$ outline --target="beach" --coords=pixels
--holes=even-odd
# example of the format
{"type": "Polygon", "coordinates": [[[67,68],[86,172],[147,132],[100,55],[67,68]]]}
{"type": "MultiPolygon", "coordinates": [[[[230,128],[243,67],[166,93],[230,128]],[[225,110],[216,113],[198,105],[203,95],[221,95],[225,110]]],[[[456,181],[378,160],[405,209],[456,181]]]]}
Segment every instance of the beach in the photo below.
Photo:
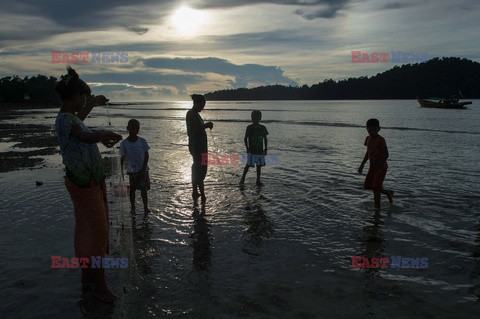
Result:
{"type": "MultiPolygon", "coordinates": [[[[381,101],[312,101],[208,102],[201,114],[205,121],[214,122],[213,130],[207,130],[209,152],[220,156],[245,153],[243,140],[252,109],[262,110],[262,123],[269,131],[269,154],[278,155],[278,164],[262,168],[263,187],[256,187],[254,168],[248,173],[245,188],[237,186],[244,167],[240,165],[209,165],[206,181],[207,202],[204,208],[192,205],[190,171],[191,163],[184,117],[192,102],[160,102],[156,104],[122,104],[96,108],[85,121],[88,127],[114,130],[125,138],[127,121],[136,117],[140,122],[140,133],[150,144],[150,174],[152,185],[149,195],[152,212],[146,216],[139,210],[132,230],[111,227],[111,257],[129,257],[128,269],[106,269],[108,284],[122,298],[115,306],[109,306],[81,297],[80,271],[76,269],[52,269],[51,256],[73,257],[73,207],[63,182],[63,167],[53,131],[57,109],[32,109],[5,113],[0,121],[1,134],[0,207],[0,269],[2,274],[0,318],[68,317],[75,318],[100,316],[115,318],[257,318],[386,317],[399,318],[422,317],[449,318],[475,317],[480,309],[480,277],[479,167],[480,101],[476,100],[467,110],[421,109],[415,100],[381,101]],[[363,189],[364,175],[358,175],[357,169],[365,153],[365,121],[372,117],[378,118],[389,149],[389,167],[384,186],[395,191],[393,207],[383,196],[381,212],[374,212],[372,193],[363,189]],[[390,259],[387,268],[352,268],[353,256],[390,259]],[[392,267],[392,260],[398,258],[427,258],[426,267],[392,267]]],[[[113,215],[129,208],[125,197],[115,197],[109,187],[109,201],[113,215]]],[[[102,156],[110,158],[113,151],[100,146],[102,156]]]]}

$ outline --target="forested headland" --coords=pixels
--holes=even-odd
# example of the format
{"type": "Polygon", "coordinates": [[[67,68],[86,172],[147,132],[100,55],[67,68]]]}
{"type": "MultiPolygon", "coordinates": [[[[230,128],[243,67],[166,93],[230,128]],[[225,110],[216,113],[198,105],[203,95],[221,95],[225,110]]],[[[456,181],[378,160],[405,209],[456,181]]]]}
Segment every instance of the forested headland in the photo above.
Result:
{"type": "Polygon", "coordinates": [[[279,85],[273,85],[251,88],[229,89],[212,92],[205,95],[207,100],[337,100],[360,99],[413,99],[417,97],[448,97],[458,94],[460,90],[464,98],[475,99],[480,98],[480,63],[465,59],[451,57],[449,58],[435,58],[423,63],[411,64],[396,66],[384,72],[370,77],[364,76],[357,78],[352,78],[336,81],[329,79],[311,86],[305,85],[298,87],[279,85]]]}

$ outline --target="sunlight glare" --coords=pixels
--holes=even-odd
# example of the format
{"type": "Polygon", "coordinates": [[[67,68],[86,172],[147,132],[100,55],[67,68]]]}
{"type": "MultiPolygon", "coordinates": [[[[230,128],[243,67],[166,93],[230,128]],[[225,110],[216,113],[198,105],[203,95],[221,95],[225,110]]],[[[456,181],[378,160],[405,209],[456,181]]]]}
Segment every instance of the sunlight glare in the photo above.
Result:
{"type": "Polygon", "coordinates": [[[184,6],[182,6],[174,12],[171,18],[171,22],[180,34],[187,36],[191,36],[197,33],[200,27],[205,23],[207,17],[207,13],[184,6]]]}

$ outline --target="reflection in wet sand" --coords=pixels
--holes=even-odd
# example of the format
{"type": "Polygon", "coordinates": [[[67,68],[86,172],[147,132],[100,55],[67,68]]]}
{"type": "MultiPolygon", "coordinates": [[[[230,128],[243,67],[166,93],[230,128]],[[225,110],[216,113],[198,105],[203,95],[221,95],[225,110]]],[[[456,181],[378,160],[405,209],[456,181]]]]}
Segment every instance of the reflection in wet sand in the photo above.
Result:
{"type": "Polygon", "coordinates": [[[212,252],[210,248],[210,232],[211,224],[207,220],[205,216],[205,205],[202,205],[200,210],[195,206],[193,214],[194,223],[193,228],[194,230],[192,235],[193,241],[193,265],[196,270],[207,270],[209,265],[210,265],[212,252]]]}
{"type": "MultiPolygon", "coordinates": [[[[266,212],[263,208],[262,201],[262,197],[260,194],[261,188],[257,188],[257,193],[251,199],[246,193],[244,188],[241,188],[240,191],[246,204],[243,216],[243,220],[247,227],[244,234],[244,240],[248,243],[259,246],[262,242],[262,239],[270,236],[273,232],[273,225],[266,212]]],[[[247,247],[243,250],[248,253],[247,247]]]]}
{"type": "MultiPolygon", "coordinates": [[[[370,262],[374,257],[380,258],[384,258],[385,250],[385,246],[383,234],[380,228],[383,223],[382,217],[379,210],[375,210],[369,218],[365,221],[365,225],[363,227],[363,232],[362,236],[359,241],[361,246],[358,256],[368,258],[370,262]]],[[[380,266],[377,268],[367,268],[363,269],[367,276],[376,277],[380,277],[379,271],[381,270],[380,266]]]]}

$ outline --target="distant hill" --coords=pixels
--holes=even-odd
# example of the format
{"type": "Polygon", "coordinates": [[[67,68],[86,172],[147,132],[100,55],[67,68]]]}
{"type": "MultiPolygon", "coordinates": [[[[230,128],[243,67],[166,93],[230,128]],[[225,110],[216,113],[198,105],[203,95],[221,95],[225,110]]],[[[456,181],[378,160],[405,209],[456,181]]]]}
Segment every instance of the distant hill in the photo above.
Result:
{"type": "Polygon", "coordinates": [[[460,89],[465,99],[480,99],[480,63],[465,59],[450,57],[448,58],[435,58],[423,63],[395,66],[391,69],[371,77],[350,78],[345,80],[335,81],[331,79],[309,86],[296,87],[277,85],[264,86],[248,89],[247,88],[222,90],[205,94],[206,100],[322,100],[367,99],[413,99],[417,97],[449,97],[457,93],[460,89]]]}

